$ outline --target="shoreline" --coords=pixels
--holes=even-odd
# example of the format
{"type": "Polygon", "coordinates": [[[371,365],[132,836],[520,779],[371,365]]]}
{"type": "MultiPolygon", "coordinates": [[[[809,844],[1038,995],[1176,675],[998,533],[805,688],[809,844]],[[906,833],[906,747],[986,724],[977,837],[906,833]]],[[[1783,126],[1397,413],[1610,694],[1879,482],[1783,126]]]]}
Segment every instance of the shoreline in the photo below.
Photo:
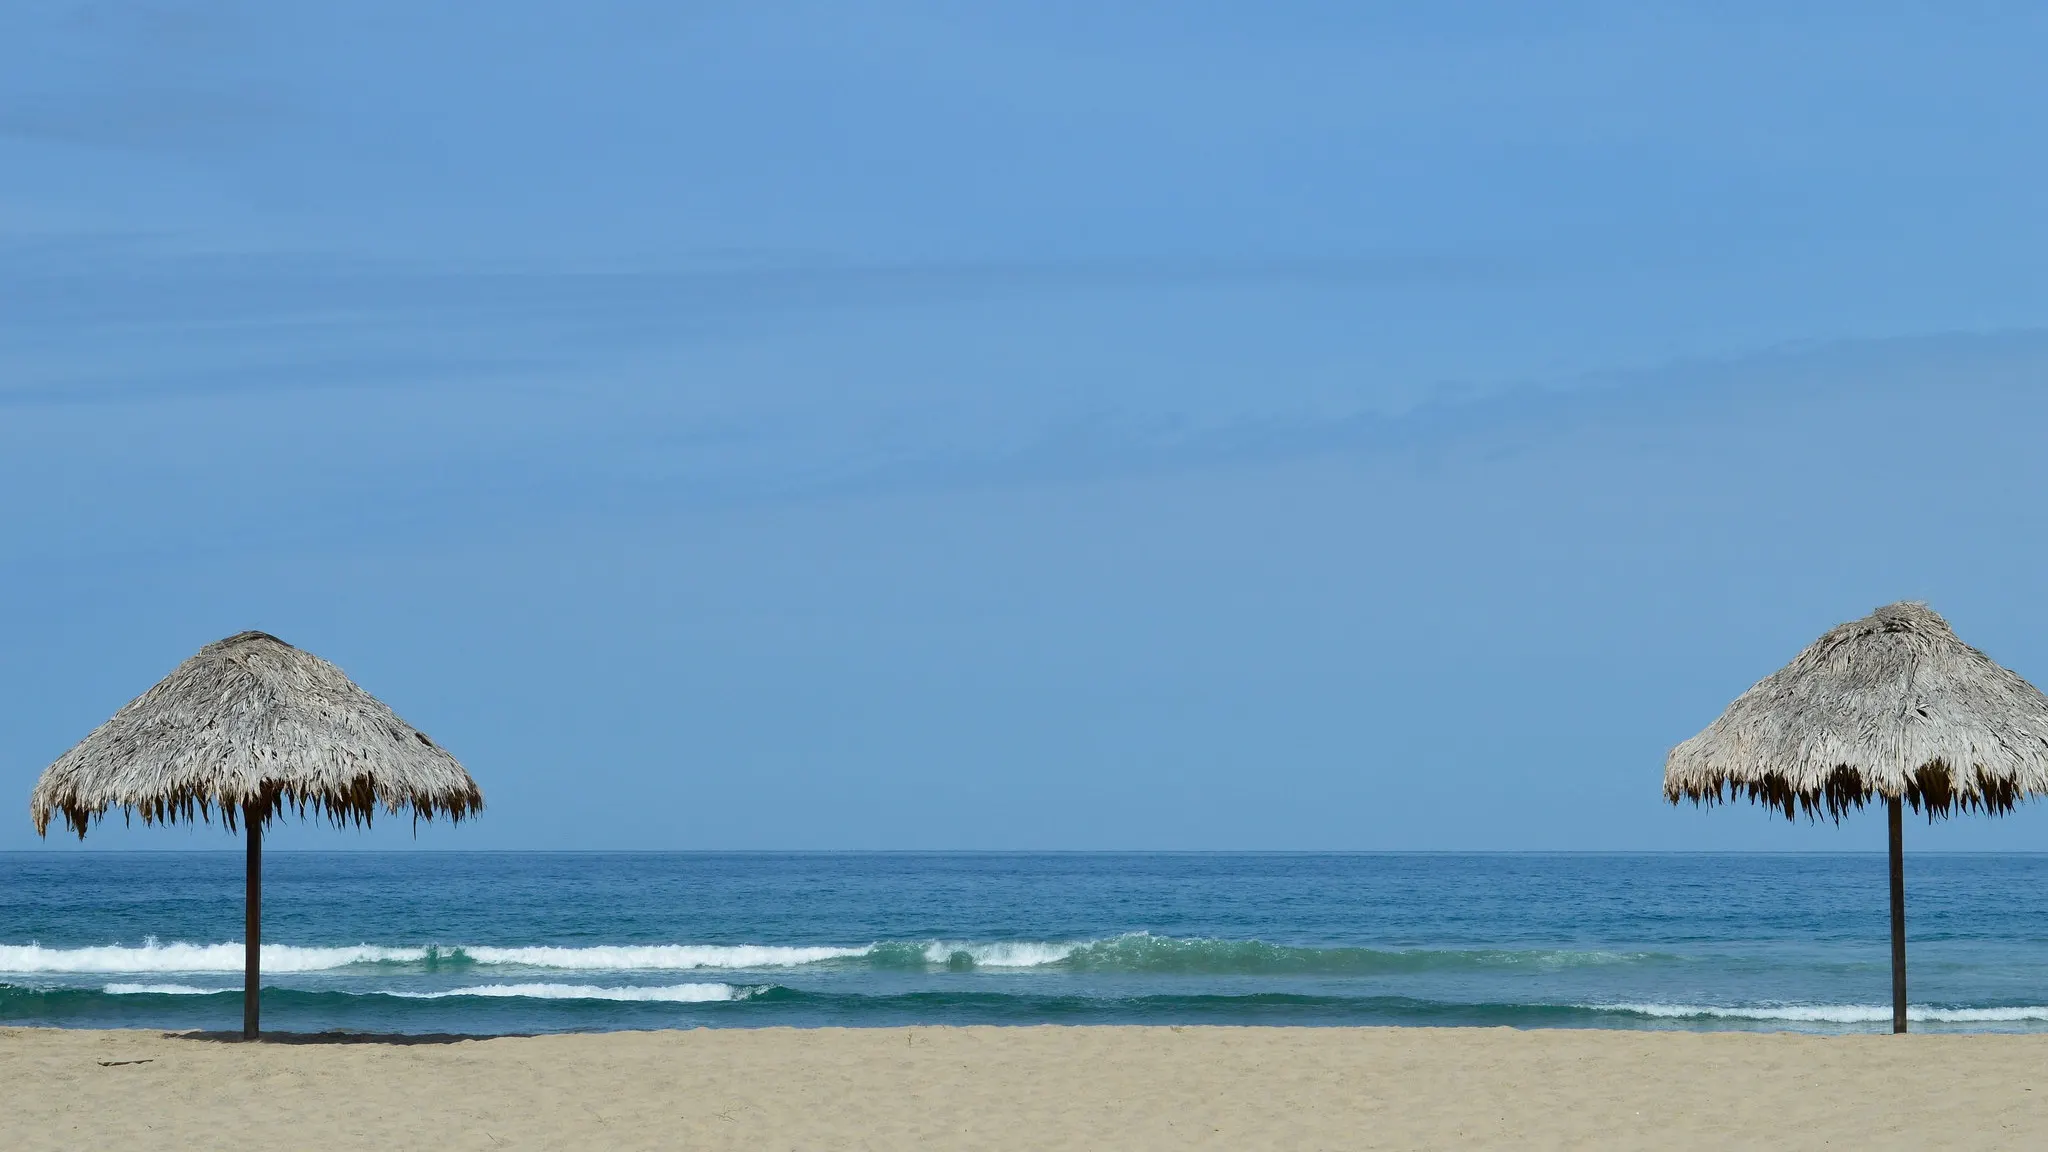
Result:
{"type": "Polygon", "coordinates": [[[0,1114],[0,1145],[17,1149],[100,1147],[405,1147],[506,1148],[935,1146],[993,1148],[1358,1147],[1589,1145],[1703,1147],[1745,1142],[1791,1147],[2010,1146],[2048,1126],[2048,1036],[2000,1034],[1879,1036],[1784,1033],[1420,1027],[1021,1025],[958,1027],[704,1029],[489,1037],[307,1037],[253,1044],[143,1030],[0,1028],[0,1078],[11,1098],[0,1114]]]}

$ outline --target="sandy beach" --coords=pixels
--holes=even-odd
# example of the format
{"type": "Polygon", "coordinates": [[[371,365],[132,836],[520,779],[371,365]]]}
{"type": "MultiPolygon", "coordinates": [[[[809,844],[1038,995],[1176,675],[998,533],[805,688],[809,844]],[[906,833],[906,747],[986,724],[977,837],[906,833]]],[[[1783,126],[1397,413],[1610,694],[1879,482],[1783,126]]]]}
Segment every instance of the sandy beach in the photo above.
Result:
{"type": "Polygon", "coordinates": [[[694,1031],[570,1035],[440,1043],[239,1044],[137,1031],[0,1029],[0,1077],[10,1100],[0,1115],[0,1147],[19,1149],[148,1148],[1071,1148],[1762,1147],[2022,1147],[2048,1129],[2048,1038],[2008,1036],[1813,1037],[1800,1035],[1641,1033],[1592,1030],[1030,1027],[694,1031]]]}

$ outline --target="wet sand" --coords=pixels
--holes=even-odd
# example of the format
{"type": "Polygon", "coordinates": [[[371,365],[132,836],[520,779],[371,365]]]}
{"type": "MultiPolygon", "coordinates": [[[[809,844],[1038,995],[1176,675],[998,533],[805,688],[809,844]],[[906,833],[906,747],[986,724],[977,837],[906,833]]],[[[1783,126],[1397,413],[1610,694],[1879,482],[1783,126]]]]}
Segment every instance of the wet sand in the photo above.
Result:
{"type": "Polygon", "coordinates": [[[245,1044],[151,1032],[0,1028],[0,1149],[181,1148],[690,1149],[941,1148],[1007,1149],[1577,1147],[2029,1147],[2048,1139],[2048,1036],[1816,1036],[1438,1028],[1033,1027],[709,1030],[448,1041],[245,1044]]]}

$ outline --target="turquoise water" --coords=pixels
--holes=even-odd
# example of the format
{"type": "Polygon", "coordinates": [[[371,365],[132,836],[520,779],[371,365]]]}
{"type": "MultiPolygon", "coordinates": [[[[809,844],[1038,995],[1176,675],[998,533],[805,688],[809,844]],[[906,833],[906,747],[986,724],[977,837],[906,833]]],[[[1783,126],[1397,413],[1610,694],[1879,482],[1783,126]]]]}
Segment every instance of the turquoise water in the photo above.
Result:
{"type": "MultiPolygon", "coordinates": [[[[272,853],[266,863],[265,1028],[487,1033],[704,1026],[1032,1023],[1414,1024],[1881,1031],[1890,1023],[1886,862],[1881,855],[578,854],[272,853]]],[[[222,1029],[240,1026],[240,853],[29,853],[0,854],[0,1023],[222,1029]]],[[[1922,1030],[2048,1030],[2048,855],[1927,855],[1908,860],[1912,1003],[1922,1030]]]]}

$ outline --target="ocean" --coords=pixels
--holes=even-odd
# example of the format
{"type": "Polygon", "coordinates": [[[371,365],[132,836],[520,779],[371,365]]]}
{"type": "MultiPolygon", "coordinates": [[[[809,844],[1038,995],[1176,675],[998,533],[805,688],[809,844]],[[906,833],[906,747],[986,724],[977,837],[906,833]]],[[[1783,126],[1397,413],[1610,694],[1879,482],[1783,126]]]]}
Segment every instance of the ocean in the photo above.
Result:
{"type": "MultiPolygon", "coordinates": [[[[266,856],[263,1013],[266,1030],[509,1033],[690,1027],[1065,1023],[1395,1025],[1887,1031],[1890,1017],[1885,857],[1873,855],[884,854],[271,853],[266,856]]],[[[0,853],[0,1024],[234,1030],[240,1023],[241,853],[0,853]]],[[[2048,855],[1925,855],[1907,858],[1912,1019],[1925,1031],[2048,1031],[2048,855]]]]}

